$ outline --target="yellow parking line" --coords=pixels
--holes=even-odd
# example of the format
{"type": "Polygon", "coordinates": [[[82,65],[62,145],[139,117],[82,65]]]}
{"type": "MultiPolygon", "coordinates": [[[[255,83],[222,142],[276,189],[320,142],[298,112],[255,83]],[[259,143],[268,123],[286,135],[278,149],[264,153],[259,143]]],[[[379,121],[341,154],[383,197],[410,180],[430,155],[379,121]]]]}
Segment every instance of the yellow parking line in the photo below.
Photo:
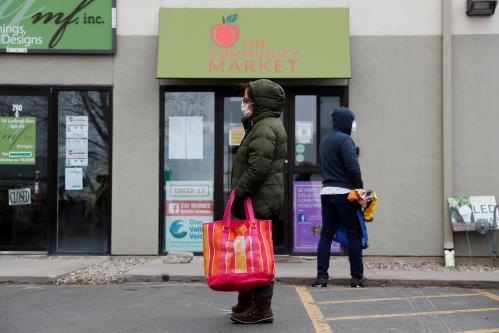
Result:
{"type": "Polygon", "coordinates": [[[486,296],[480,293],[468,293],[466,294],[449,294],[433,295],[421,296],[401,297],[379,298],[372,298],[360,299],[346,300],[330,301],[326,301],[318,302],[317,304],[336,304],[359,303],[367,302],[390,301],[394,301],[410,299],[417,299],[436,298],[457,297],[480,296],[486,296]]]}
{"type": "Polygon", "coordinates": [[[499,311],[499,307],[494,307],[492,308],[466,309],[460,310],[435,311],[409,313],[382,314],[368,315],[351,316],[335,317],[327,318],[328,321],[353,320],[362,319],[392,318],[401,317],[411,317],[424,316],[439,315],[456,314],[465,313],[482,312],[486,312],[499,311]]]}
{"type": "Polygon", "coordinates": [[[306,287],[302,286],[296,286],[295,288],[298,295],[308,315],[311,320],[314,327],[316,333],[332,333],[332,330],[318,306],[315,303],[311,295],[308,291],[306,287]]]}
{"type": "Polygon", "coordinates": [[[457,333],[499,333],[499,328],[493,328],[491,329],[472,330],[466,331],[454,332],[457,333]]]}
{"type": "Polygon", "coordinates": [[[369,290],[376,289],[381,289],[382,287],[375,288],[375,287],[354,288],[350,287],[330,287],[326,288],[314,288],[310,290],[313,292],[318,292],[337,291],[352,291],[352,292],[369,290]]]}
{"type": "Polygon", "coordinates": [[[492,293],[485,291],[481,290],[477,292],[483,295],[483,296],[488,297],[488,298],[493,300],[499,302],[499,296],[492,293]]]}

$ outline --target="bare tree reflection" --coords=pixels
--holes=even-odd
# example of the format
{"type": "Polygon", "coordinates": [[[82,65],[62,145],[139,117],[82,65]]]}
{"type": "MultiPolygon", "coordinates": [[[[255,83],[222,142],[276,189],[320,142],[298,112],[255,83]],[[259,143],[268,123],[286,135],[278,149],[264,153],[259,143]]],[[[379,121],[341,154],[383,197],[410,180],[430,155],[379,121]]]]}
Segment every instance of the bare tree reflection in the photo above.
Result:
{"type": "Polygon", "coordinates": [[[110,202],[109,151],[110,135],[109,129],[110,111],[110,93],[106,91],[64,91],[59,93],[59,185],[59,224],[60,228],[59,239],[59,251],[95,251],[104,252],[107,248],[107,242],[110,202]],[[64,187],[65,181],[64,177],[66,154],[66,120],[68,116],[87,116],[89,125],[88,132],[88,166],[82,166],[84,171],[83,176],[83,191],[67,191],[64,187]]]}

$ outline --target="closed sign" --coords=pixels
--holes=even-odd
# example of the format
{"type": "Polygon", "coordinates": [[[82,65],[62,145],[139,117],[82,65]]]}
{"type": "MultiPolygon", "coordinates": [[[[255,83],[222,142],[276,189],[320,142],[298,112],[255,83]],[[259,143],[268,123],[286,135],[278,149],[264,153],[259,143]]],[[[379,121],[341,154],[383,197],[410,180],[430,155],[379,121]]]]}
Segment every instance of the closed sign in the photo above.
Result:
{"type": "Polygon", "coordinates": [[[16,189],[10,190],[8,191],[9,201],[9,206],[20,205],[30,205],[31,203],[31,192],[30,188],[25,188],[23,189],[16,189]]]}

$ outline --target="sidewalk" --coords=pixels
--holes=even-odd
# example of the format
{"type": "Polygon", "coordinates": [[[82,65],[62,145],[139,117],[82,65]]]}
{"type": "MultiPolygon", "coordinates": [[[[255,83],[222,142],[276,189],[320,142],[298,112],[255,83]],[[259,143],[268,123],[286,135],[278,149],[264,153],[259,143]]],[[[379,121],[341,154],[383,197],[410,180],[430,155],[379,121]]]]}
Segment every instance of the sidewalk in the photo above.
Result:
{"type": "MultiPolygon", "coordinates": [[[[454,287],[470,287],[499,289],[499,271],[473,271],[443,270],[431,271],[420,269],[401,270],[379,269],[373,269],[366,265],[365,275],[368,280],[368,286],[431,286],[454,287]]],[[[92,257],[36,256],[10,256],[4,257],[0,256],[0,282],[21,283],[52,283],[63,276],[90,266],[106,265],[113,257],[107,256],[92,257]]],[[[204,274],[203,257],[196,256],[191,263],[183,264],[167,264],[163,262],[163,257],[158,257],[142,265],[133,265],[123,276],[124,282],[204,282],[204,274]]],[[[296,284],[309,284],[315,276],[316,270],[316,259],[308,260],[301,257],[276,256],[276,280],[281,283],[296,284]]],[[[348,285],[350,279],[348,257],[332,257],[330,267],[330,285],[348,285]]]]}
{"type": "MultiPolygon", "coordinates": [[[[364,273],[368,281],[368,286],[435,286],[456,287],[499,288],[499,272],[472,272],[448,271],[412,271],[376,270],[366,268],[364,273]]],[[[195,257],[190,264],[166,264],[159,258],[132,270],[124,277],[126,282],[157,282],[166,281],[189,282],[205,282],[203,261],[203,257],[195,257]]],[[[316,270],[316,260],[305,260],[297,258],[289,262],[282,262],[277,257],[276,264],[276,281],[289,284],[309,284],[315,278],[316,270]]],[[[350,279],[348,257],[332,257],[330,264],[330,285],[349,285],[350,279]]]]}
{"type": "Polygon", "coordinates": [[[109,257],[96,256],[94,257],[58,257],[36,256],[26,255],[28,256],[0,256],[0,282],[29,283],[37,283],[41,284],[53,282],[58,278],[67,274],[85,267],[98,264],[108,260],[109,257]]]}

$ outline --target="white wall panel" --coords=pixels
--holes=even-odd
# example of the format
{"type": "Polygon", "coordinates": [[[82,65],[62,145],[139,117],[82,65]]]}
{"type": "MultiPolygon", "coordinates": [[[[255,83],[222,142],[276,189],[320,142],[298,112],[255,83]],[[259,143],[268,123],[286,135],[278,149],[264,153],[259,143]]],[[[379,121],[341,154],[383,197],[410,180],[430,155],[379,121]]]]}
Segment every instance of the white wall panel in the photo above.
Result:
{"type": "Polygon", "coordinates": [[[350,0],[350,25],[351,35],[355,36],[410,35],[436,35],[441,34],[441,0],[350,0]]]}
{"type": "MultiPolygon", "coordinates": [[[[118,35],[128,35],[145,36],[158,34],[159,20],[159,11],[160,7],[171,8],[297,8],[346,7],[350,8],[350,27],[352,36],[424,36],[441,34],[441,0],[291,0],[188,0],[184,1],[174,0],[148,0],[144,1],[132,0],[118,0],[118,35]]],[[[499,14],[489,17],[467,17],[466,12],[466,0],[454,0],[453,5],[453,30],[455,34],[499,34],[499,14]]]]}

